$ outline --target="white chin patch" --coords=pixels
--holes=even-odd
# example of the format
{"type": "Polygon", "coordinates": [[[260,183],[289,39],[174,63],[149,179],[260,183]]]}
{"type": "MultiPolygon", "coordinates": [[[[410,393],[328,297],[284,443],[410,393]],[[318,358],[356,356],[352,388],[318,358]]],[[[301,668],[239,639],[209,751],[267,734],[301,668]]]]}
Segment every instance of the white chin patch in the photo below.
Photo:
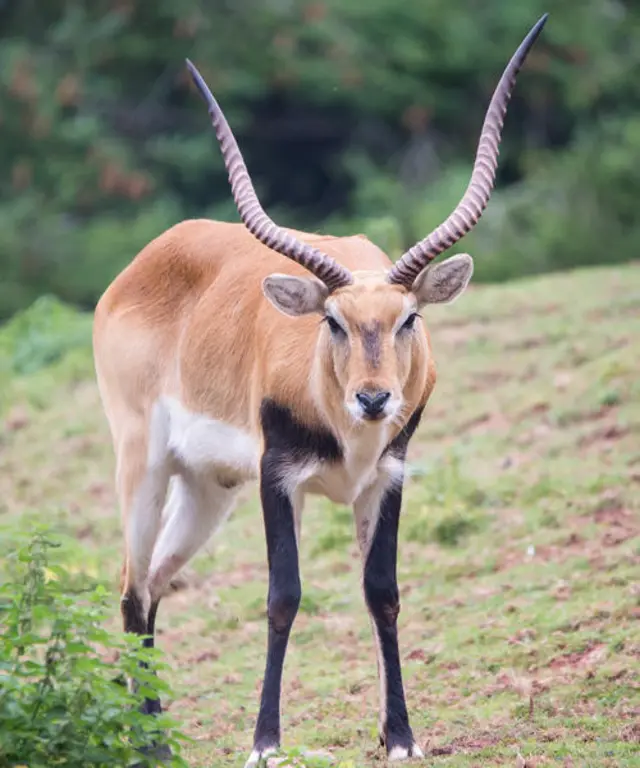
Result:
{"type": "Polygon", "coordinates": [[[359,421],[363,420],[364,415],[361,406],[356,400],[352,400],[346,403],[346,407],[348,411],[351,416],[355,421],[359,421]]]}
{"type": "Polygon", "coordinates": [[[391,419],[396,417],[400,412],[402,408],[402,400],[397,399],[393,399],[388,402],[385,413],[387,418],[391,419]]]}
{"type": "Polygon", "coordinates": [[[422,751],[418,745],[414,743],[410,750],[405,747],[397,746],[392,748],[388,755],[388,762],[397,762],[406,760],[410,758],[421,758],[424,756],[422,751]]]}
{"type": "Polygon", "coordinates": [[[365,421],[375,424],[382,424],[387,422],[396,416],[401,409],[402,404],[400,400],[392,400],[388,402],[383,413],[379,419],[368,420],[360,404],[355,399],[346,402],[346,408],[353,419],[358,422],[365,421]]]}

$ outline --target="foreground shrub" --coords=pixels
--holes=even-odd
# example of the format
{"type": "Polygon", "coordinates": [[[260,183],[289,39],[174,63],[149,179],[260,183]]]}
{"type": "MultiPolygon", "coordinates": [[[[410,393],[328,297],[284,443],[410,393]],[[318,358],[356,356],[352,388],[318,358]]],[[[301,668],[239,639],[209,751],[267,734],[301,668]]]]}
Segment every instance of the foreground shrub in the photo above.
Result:
{"type": "Polygon", "coordinates": [[[101,626],[107,614],[106,592],[101,586],[75,595],[70,592],[70,582],[64,568],[51,562],[51,551],[55,544],[43,534],[36,534],[29,543],[9,559],[10,574],[0,591],[0,766],[27,766],[31,768],[152,765],[159,764],[139,753],[138,748],[150,743],[160,729],[176,755],[167,765],[187,766],[179,756],[181,735],[168,715],[153,717],[143,715],[138,711],[144,697],[167,696],[169,689],[152,671],[138,667],[144,661],[154,669],[162,669],[158,652],[141,648],[139,638],[124,635],[115,637],[101,626]],[[140,686],[135,694],[129,692],[123,682],[127,675],[134,675],[140,686]]]}

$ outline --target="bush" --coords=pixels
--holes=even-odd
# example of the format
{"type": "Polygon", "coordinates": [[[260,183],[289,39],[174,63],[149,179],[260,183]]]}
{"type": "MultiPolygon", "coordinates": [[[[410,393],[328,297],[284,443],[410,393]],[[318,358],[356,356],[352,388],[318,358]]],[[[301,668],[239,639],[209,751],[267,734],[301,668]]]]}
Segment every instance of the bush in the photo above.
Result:
{"type": "Polygon", "coordinates": [[[53,296],[42,296],[28,308],[15,315],[9,322],[0,329],[0,369],[6,369],[8,373],[23,375],[33,373],[58,361],[68,352],[78,347],[89,348],[91,343],[91,323],[88,317],[65,305],[53,296]]]}
{"type": "Polygon", "coordinates": [[[177,755],[165,764],[178,767],[188,765],[180,756],[180,741],[185,739],[166,714],[155,717],[145,716],[138,711],[145,696],[152,698],[169,693],[168,687],[149,670],[139,667],[143,661],[155,669],[162,668],[157,650],[142,649],[139,637],[113,636],[101,626],[107,614],[106,590],[100,587],[73,594],[70,580],[63,566],[51,562],[52,548],[57,545],[44,534],[38,533],[9,558],[11,576],[0,589],[0,765],[34,768],[104,766],[158,765],[157,761],[142,755],[137,749],[153,740],[153,732],[165,731],[164,739],[177,755]],[[137,693],[130,693],[121,680],[132,674],[139,683],[137,693]]]}

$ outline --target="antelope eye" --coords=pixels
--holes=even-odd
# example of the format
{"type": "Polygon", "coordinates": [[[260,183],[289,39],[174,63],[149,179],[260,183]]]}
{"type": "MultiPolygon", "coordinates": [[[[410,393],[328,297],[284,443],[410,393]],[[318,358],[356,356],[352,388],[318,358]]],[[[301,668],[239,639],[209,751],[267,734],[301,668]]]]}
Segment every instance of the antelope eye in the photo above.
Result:
{"type": "Polygon", "coordinates": [[[415,312],[408,317],[401,327],[399,331],[404,331],[411,330],[414,326],[415,321],[419,314],[415,312]]]}
{"type": "Polygon", "coordinates": [[[336,336],[345,335],[345,332],[341,325],[332,317],[329,315],[325,316],[326,321],[331,333],[336,336]]]}

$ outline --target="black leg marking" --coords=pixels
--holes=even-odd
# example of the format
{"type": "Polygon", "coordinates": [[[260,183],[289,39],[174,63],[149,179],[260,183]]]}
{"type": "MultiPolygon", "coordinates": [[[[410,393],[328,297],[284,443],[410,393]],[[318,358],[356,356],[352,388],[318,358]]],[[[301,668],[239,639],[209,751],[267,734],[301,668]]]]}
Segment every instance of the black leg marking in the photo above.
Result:
{"type": "MultiPolygon", "coordinates": [[[[148,636],[144,638],[143,642],[144,648],[154,648],[154,642],[155,624],[159,603],[158,599],[151,604],[148,616],[146,633],[148,636]]],[[[160,714],[162,710],[160,699],[145,699],[143,707],[143,713],[148,714],[160,714]]]]}
{"type": "Polygon", "coordinates": [[[261,422],[265,443],[261,466],[260,489],[266,536],[269,570],[268,613],[268,644],[266,665],[260,707],[254,737],[254,750],[252,760],[268,749],[278,747],[280,742],[280,700],[282,676],[289,636],[301,600],[301,588],[293,506],[290,499],[280,486],[282,464],[315,458],[331,462],[342,459],[342,450],[336,436],[326,429],[309,427],[297,421],[289,409],[265,398],[261,406],[261,422]]]}
{"type": "MultiPolygon", "coordinates": [[[[402,486],[389,488],[381,503],[376,528],[367,557],[364,570],[364,586],[365,598],[372,617],[380,648],[381,666],[379,673],[382,677],[386,701],[380,702],[383,709],[380,738],[390,754],[394,751],[404,753],[406,757],[422,755],[415,744],[408,717],[404,692],[398,643],[397,620],[400,611],[399,592],[397,582],[397,543],[402,494],[402,486]]],[[[384,451],[404,461],[409,441],[419,425],[424,407],[418,407],[402,430],[384,451]]]]}
{"type": "MultiPolygon", "coordinates": [[[[154,637],[155,623],[159,601],[155,601],[150,607],[148,616],[145,620],[142,602],[134,589],[130,588],[121,599],[121,608],[125,632],[130,632],[140,635],[151,635],[143,639],[143,647],[148,648],[154,648],[154,637]]],[[[141,706],[141,713],[153,715],[161,713],[162,709],[160,700],[146,698],[141,706]]],[[[146,669],[148,664],[144,663],[140,666],[146,669]]]]}
{"type": "Polygon", "coordinates": [[[268,651],[260,707],[254,737],[254,752],[259,752],[280,745],[280,701],[283,667],[291,628],[300,604],[301,590],[293,508],[287,495],[280,489],[278,476],[279,454],[267,449],[261,461],[261,479],[260,488],[267,545],[269,572],[268,611],[268,651]]]}
{"type": "MultiPolygon", "coordinates": [[[[154,637],[155,623],[159,601],[155,601],[150,607],[148,616],[145,620],[142,602],[134,589],[130,588],[121,599],[121,609],[123,617],[125,631],[141,635],[151,635],[143,640],[143,646],[149,648],[154,646],[154,637]]],[[[140,753],[156,760],[165,760],[170,759],[172,755],[170,747],[162,742],[162,732],[157,732],[149,745],[139,749],[140,753]]],[[[141,714],[156,715],[162,712],[160,699],[145,699],[140,708],[141,714]]],[[[144,768],[148,763],[137,763],[131,768],[144,768]]],[[[143,662],[142,667],[148,668],[143,662]]]]}
{"type": "Polygon", "coordinates": [[[147,621],[147,635],[151,636],[145,639],[144,643],[146,647],[154,648],[155,623],[159,604],[159,599],[151,603],[147,621]]]}
{"type": "Polygon", "coordinates": [[[408,749],[409,754],[415,742],[409,723],[403,687],[398,644],[397,619],[400,608],[396,571],[397,557],[397,537],[402,494],[400,488],[391,488],[382,501],[377,526],[366,561],[364,573],[364,591],[368,607],[371,613],[380,645],[383,667],[379,673],[384,676],[386,699],[382,704],[385,709],[382,725],[383,731],[380,735],[389,752],[396,747],[408,749]]]}
{"type": "Polygon", "coordinates": [[[121,597],[121,609],[123,620],[124,631],[142,635],[146,634],[147,624],[144,613],[142,602],[133,588],[131,588],[121,597]]]}
{"type": "Polygon", "coordinates": [[[327,429],[307,427],[296,420],[289,409],[268,398],[262,401],[260,413],[261,422],[266,444],[265,450],[271,451],[274,459],[278,455],[284,459],[293,460],[302,460],[310,458],[316,458],[327,461],[338,461],[342,459],[343,455],[340,445],[334,434],[327,429]]]}

